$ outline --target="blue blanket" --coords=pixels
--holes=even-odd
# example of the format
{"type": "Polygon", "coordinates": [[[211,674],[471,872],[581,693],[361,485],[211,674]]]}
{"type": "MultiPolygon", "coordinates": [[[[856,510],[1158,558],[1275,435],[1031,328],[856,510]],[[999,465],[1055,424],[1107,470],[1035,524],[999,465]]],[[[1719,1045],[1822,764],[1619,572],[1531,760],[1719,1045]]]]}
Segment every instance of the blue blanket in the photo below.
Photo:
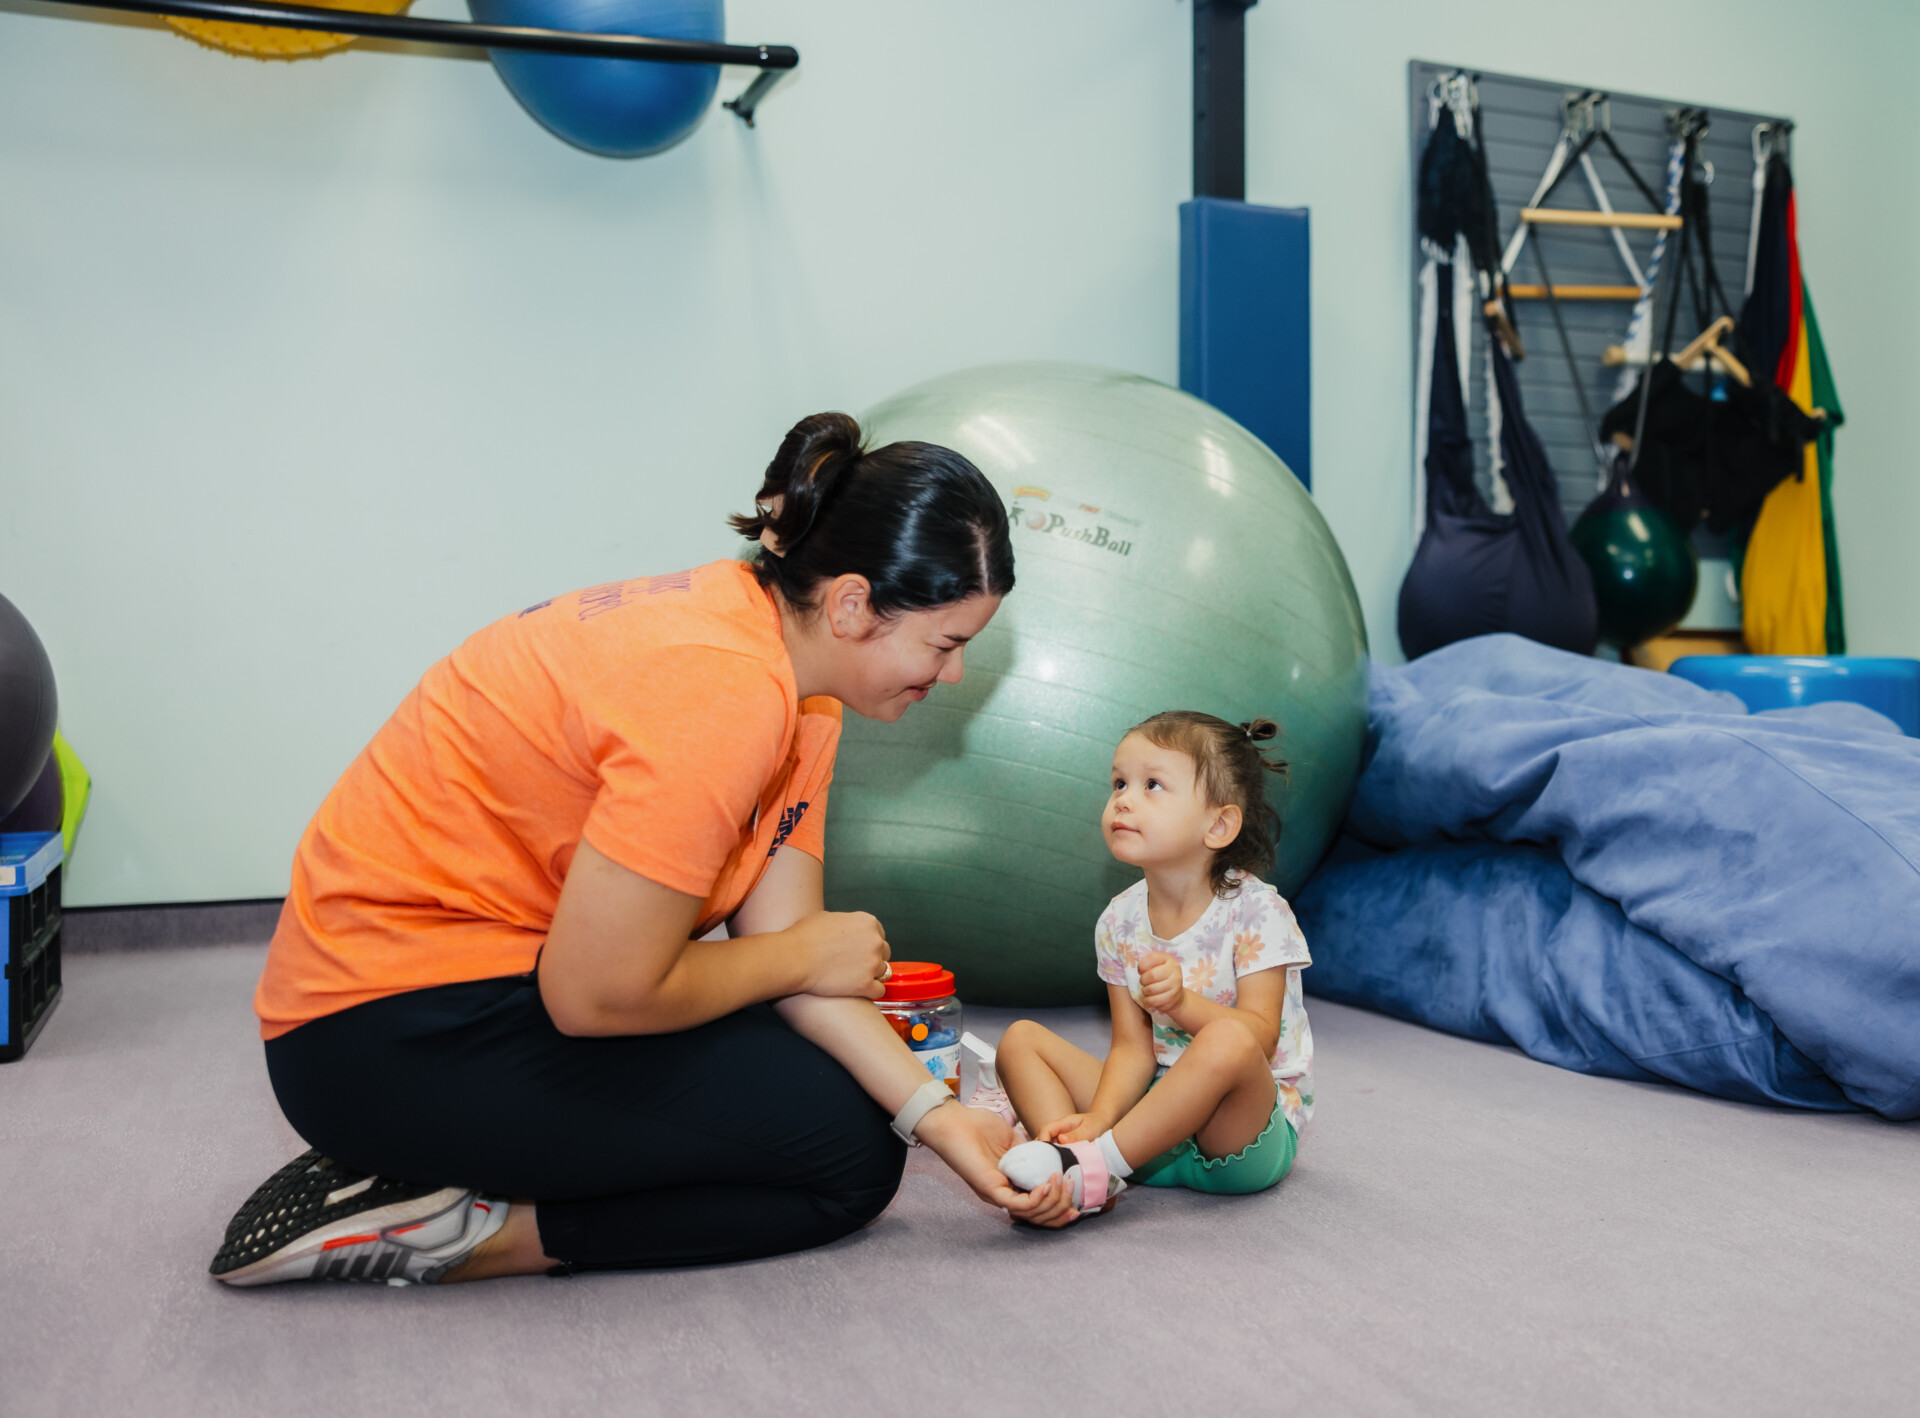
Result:
{"type": "Polygon", "coordinates": [[[1573,656],[1504,634],[1460,642],[1399,669],[1374,667],[1367,761],[1346,824],[1350,838],[1295,902],[1315,954],[1310,990],[1481,1038],[1513,1043],[1542,1059],[1590,1072],[1669,1079],[1725,1096],[1831,1108],[1856,1105],[1899,1119],[1920,1117],[1920,746],[1876,713],[1840,704],[1748,715],[1737,699],[1661,675],[1573,656]]]}

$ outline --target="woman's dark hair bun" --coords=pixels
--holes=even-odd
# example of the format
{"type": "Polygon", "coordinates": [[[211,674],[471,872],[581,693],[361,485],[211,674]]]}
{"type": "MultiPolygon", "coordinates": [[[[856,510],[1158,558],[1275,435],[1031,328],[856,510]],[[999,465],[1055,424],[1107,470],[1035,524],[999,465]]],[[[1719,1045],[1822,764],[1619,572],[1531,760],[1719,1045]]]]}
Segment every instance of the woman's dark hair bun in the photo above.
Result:
{"type": "Polygon", "coordinates": [[[863,455],[862,434],[857,421],[845,413],[827,412],[807,416],[790,429],[767,469],[755,517],[734,517],[731,522],[744,536],[763,541],[763,533],[771,532],[777,555],[787,555],[811,530],[841,473],[863,455]]]}
{"type": "Polygon", "coordinates": [[[754,514],[730,516],[729,523],[742,536],[762,543],[753,563],[757,579],[796,607],[812,609],[820,583],[851,572],[865,577],[872,588],[872,608],[882,616],[945,605],[980,594],[1003,596],[1013,588],[1013,560],[1006,508],[990,483],[968,459],[951,449],[927,443],[898,442],[869,450],[858,422],[845,412],[823,412],[804,417],[789,430],[765,471],[754,514]]]}

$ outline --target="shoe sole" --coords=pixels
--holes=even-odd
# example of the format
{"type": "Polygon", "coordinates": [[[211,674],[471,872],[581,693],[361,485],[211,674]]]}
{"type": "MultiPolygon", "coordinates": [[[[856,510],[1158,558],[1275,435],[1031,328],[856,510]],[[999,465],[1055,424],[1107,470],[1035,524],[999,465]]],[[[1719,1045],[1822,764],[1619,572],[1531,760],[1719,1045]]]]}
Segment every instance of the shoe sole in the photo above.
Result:
{"type": "Polygon", "coordinates": [[[462,1188],[446,1188],[410,1202],[402,1202],[358,1214],[310,1232],[257,1261],[216,1277],[223,1283],[240,1288],[293,1280],[322,1279],[383,1281],[404,1256],[397,1241],[390,1249],[383,1264],[369,1253],[346,1255],[346,1248],[393,1240],[397,1234],[429,1223],[457,1207],[467,1206],[472,1193],[462,1188]],[[330,1268],[321,1258],[334,1249],[344,1252],[330,1268]]]}
{"type": "Polygon", "coordinates": [[[287,1267],[359,1241],[378,1240],[385,1232],[431,1220],[468,1195],[468,1189],[414,1184],[347,1173],[312,1149],[268,1178],[237,1212],[209,1269],[212,1276],[230,1285],[245,1286],[298,1277],[281,1274],[287,1267]]]}

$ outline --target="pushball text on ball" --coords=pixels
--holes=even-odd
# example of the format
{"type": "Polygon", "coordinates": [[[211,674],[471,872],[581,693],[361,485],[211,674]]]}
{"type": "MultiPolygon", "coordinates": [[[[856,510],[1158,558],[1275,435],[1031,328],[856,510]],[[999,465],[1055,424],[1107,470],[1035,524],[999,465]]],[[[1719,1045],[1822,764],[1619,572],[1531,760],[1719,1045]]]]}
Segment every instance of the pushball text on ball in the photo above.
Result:
{"type": "Polygon", "coordinates": [[[1099,828],[1113,748],[1130,726],[1167,707],[1200,707],[1234,723],[1266,716],[1284,727],[1278,747],[1292,769],[1271,791],[1283,824],[1273,882],[1285,894],[1299,888],[1333,839],[1355,779],[1365,726],[1366,642],[1357,599],[1341,552],[1304,487],[1264,445],[1218,410],[1177,390],[1131,374],[1079,365],[1020,362],[967,370],[915,386],[862,416],[873,445],[908,438],[952,447],[973,461],[1009,502],[1020,582],[985,632],[968,647],[965,675],[894,725],[846,719],[827,821],[828,906],[875,912],[902,954],[943,961],[970,1001],[1034,1005],[1099,999],[1091,962],[1093,926],[1105,904],[1135,878],[1109,854],[1099,828]]]}

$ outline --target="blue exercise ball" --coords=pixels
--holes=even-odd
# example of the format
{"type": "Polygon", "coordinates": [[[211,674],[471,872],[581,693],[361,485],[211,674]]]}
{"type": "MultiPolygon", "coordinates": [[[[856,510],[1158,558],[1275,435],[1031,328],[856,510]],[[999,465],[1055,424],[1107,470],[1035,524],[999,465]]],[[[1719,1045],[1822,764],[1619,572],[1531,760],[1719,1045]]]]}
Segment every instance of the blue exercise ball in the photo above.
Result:
{"type": "MultiPolygon", "coordinates": [[[[699,124],[717,91],[719,66],[575,57],[491,49],[490,57],[503,82],[536,121],[567,143],[603,157],[636,158],[656,154],[686,139],[699,124]]],[[[473,19],[488,24],[717,42],[725,38],[723,0],[468,0],[473,19]]]]}
{"type": "Polygon", "coordinates": [[[1338,831],[1355,780],[1365,735],[1368,664],[1362,615],[1342,553],[1305,487],[1263,443],[1220,411],[1180,391],[1132,374],[1080,365],[1033,362],[973,368],[919,384],[862,415],[872,445],[915,439],[954,448],[973,461],[1009,505],[1017,586],[966,655],[965,676],[893,725],[846,716],[826,824],[828,906],[876,913],[900,957],[937,961],[955,972],[962,997],[984,1004],[1070,1004],[1105,998],[1094,972],[1093,929],[1102,908],[1139,875],[1113,860],[1099,828],[1114,747],[1129,727],[1163,709],[1200,709],[1236,722],[1270,716],[1283,726],[1277,747],[1291,771],[1268,786],[1283,823],[1272,884],[1288,895],[1303,885],[1338,831]]]}
{"type": "Polygon", "coordinates": [[[1669,667],[1669,673],[1706,688],[1734,693],[1752,713],[1835,701],[1858,703],[1893,720],[1908,737],[1920,737],[1920,659],[1846,656],[1824,657],[1729,655],[1708,655],[1677,658],[1669,667]]]}

